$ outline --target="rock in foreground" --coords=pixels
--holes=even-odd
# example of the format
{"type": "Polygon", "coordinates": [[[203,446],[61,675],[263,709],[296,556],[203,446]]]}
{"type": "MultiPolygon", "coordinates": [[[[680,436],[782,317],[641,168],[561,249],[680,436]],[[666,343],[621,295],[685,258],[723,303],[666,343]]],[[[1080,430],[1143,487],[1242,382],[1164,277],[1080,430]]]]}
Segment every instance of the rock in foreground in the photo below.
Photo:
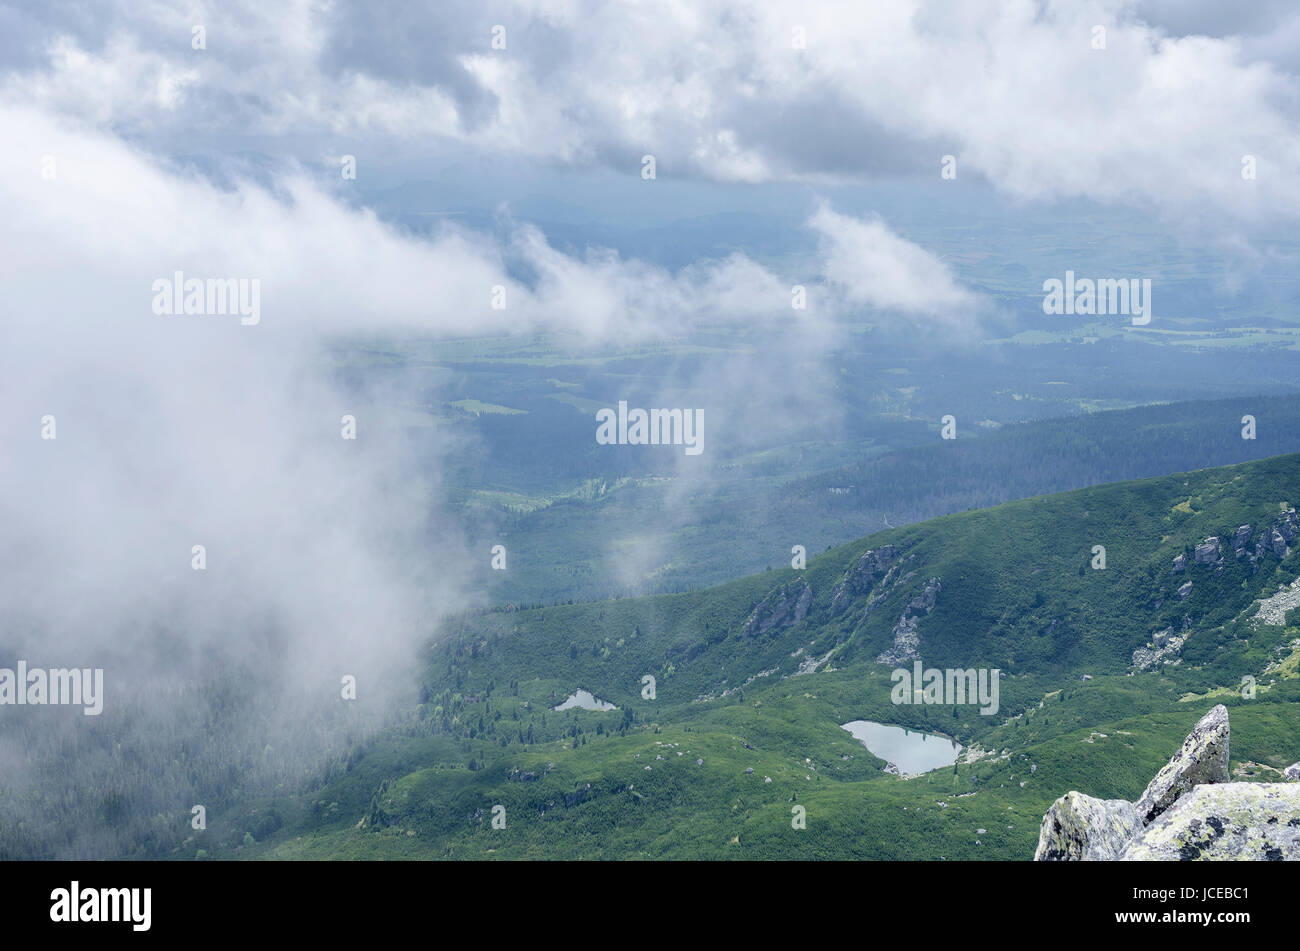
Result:
{"type": "Polygon", "coordinates": [[[1228,783],[1198,786],[1181,798],[1127,846],[1121,857],[1125,860],[1241,860],[1276,861],[1300,859],[1300,785],[1289,783],[1228,783]]]}
{"type": "MultiPolygon", "coordinates": [[[[1044,816],[1035,861],[1140,860],[1300,860],[1300,783],[1228,783],[1229,724],[1226,708],[1220,704],[1202,718],[1169,763],[1159,771],[1136,804],[1121,800],[1101,800],[1072,791],[1056,801],[1044,816]]],[[[1290,780],[1293,766],[1285,772],[1290,780]]]]}
{"type": "Polygon", "coordinates": [[[1133,804],[1124,799],[1102,800],[1072,791],[1056,801],[1045,815],[1035,856],[1035,861],[1112,860],[1117,858],[1142,826],[1133,804]]]}
{"type": "Polygon", "coordinates": [[[1186,739],[1182,747],[1150,783],[1136,805],[1138,814],[1144,824],[1148,824],[1173,805],[1178,798],[1199,784],[1228,782],[1229,730],[1227,708],[1218,704],[1198,722],[1186,739]]]}

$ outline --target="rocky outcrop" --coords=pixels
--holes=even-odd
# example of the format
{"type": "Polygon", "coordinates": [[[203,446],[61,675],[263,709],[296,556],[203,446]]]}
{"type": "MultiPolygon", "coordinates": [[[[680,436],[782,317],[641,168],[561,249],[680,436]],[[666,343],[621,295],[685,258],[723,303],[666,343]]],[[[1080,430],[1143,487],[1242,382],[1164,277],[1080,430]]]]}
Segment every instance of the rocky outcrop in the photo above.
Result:
{"type": "Polygon", "coordinates": [[[893,666],[919,659],[919,635],[917,631],[917,613],[928,615],[936,606],[941,587],[940,578],[929,578],[925,584],[921,592],[911,599],[892,631],[893,645],[877,657],[877,662],[893,666]]]}
{"type": "Polygon", "coordinates": [[[1300,782],[1300,761],[1286,768],[1283,774],[1285,779],[1289,782],[1300,782]]]}
{"type": "Polygon", "coordinates": [[[885,574],[890,564],[897,557],[897,549],[892,545],[886,545],[878,549],[866,551],[859,559],[857,564],[849,570],[833,590],[830,609],[833,616],[843,612],[854,599],[870,590],[878,578],[885,574]]]}
{"type": "Polygon", "coordinates": [[[1183,796],[1126,847],[1119,858],[1128,861],[1177,860],[1238,860],[1279,861],[1300,859],[1300,785],[1288,783],[1236,783],[1216,785],[1199,785],[1183,796]]]}
{"type": "Polygon", "coordinates": [[[904,583],[914,576],[914,572],[909,572],[900,576],[900,565],[894,565],[885,574],[869,598],[861,620],[866,620],[890,595],[898,584],[904,583]]]}
{"type": "Polygon", "coordinates": [[[1271,553],[1281,561],[1289,557],[1292,543],[1300,536],[1300,522],[1294,509],[1288,509],[1268,523],[1256,529],[1250,523],[1237,526],[1230,539],[1213,536],[1194,546],[1190,561],[1187,554],[1179,554],[1173,559],[1171,573],[1176,575],[1186,572],[1190,564],[1214,566],[1217,575],[1222,573],[1225,563],[1225,551],[1229,546],[1235,559],[1247,558],[1252,566],[1271,553]],[[1251,545],[1252,536],[1254,540],[1253,551],[1251,545]]]}
{"type": "Polygon", "coordinates": [[[789,627],[802,621],[807,615],[813,601],[813,591],[806,581],[801,579],[793,583],[782,585],[770,593],[755,607],[742,630],[742,635],[747,638],[759,634],[764,634],[776,627],[789,627]]]}
{"type": "Polygon", "coordinates": [[[1300,528],[1295,509],[1289,509],[1276,518],[1268,525],[1262,527],[1257,535],[1253,553],[1248,556],[1253,564],[1270,553],[1280,559],[1286,559],[1290,554],[1290,545],[1300,534],[1300,528]]]}
{"type": "Polygon", "coordinates": [[[1153,635],[1154,649],[1143,646],[1133,651],[1132,658],[1132,666],[1138,670],[1146,670],[1165,664],[1174,663],[1185,641],[1185,637],[1172,634],[1172,627],[1153,635]]]}
{"type": "Polygon", "coordinates": [[[1160,666],[1178,663],[1181,649],[1190,635],[1192,620],[1191,615],[1185,615],[1179,632],[1175,633],[1173,627],[1168,627],[1152,635],[1151,641],[1146,645],[1135,650],[1132,655],[1132,665],[1135,670],[1147,670],[1160,666]]]}
{"type": "Polygon", "coordinates": [[[909,602],[908,609],[914,612],[919,611],[929,614],[935,606],[937,601],[937,596],[941,588],[939,578],[930,578],[921,592],[909,602]]]}
{"type": "Polygon", "coordinates": [[[1220,558],[1220,541],[1218,537],[1209,537],[1201,544],[1196,546],[1194,550],[1194,561],[1199,564],[1212,564],[1220,558]]]}
{"type": "Polygon", "coordinates": [[[892,630],[893,645],[877,657],[877,663],[896,665],[918,659],[920,642],[916,629],[917,619],[905,612],[892,630]]]}
{"type": "Polygon", "coordinates": [[[1285,538],[1279,530],[1273,529],[1270,534],[1269,539],[1269,544],[1272,551],[1279,559],[1286,558],[1290,552],[1285,538]]]}
{"type": "Polygon", "coordinates": [[[1227,708],[1219,704],[1200,720],[1185,740],[1183,746],[1159,772],[1145,790],[1136,807],[1142,822],[1148,824],[1171,806],[1183,794],[1199,784],[1228,782],[1229,776],[1228,770],[1229,748],[1229,726],[1227,708]]]}
{"type": "Polygon", "coordinates": [[[1291,508],[1274,520],[1273,527],[1285,540],[1289,544],[1300,535],[1300,522],[1297,518],[1296,510],[1291,508]]]}
{"type": "Polygon", "coordinates": [[[1125,800],[1101,800],[1072,791],[1055,801],[1044,818],[1034,859],[1038,861],[1112,860],[1117,858],[1142,827],[1133,804],[1125,800]]]}
{"type": "Polygon", "coordinates": [[[1056,801],[1043,818],[1035,861],[1121,860],[1300,860],[1300,781],[1300,762],[1286,769],[1286,783],[1228,782],[1229,725],[1226,707],[1216,706],[1199,721],[1178,752],[1156,776],[1135,805],[1122,800],[1100,800],[1072,791],[1056,801]]]}

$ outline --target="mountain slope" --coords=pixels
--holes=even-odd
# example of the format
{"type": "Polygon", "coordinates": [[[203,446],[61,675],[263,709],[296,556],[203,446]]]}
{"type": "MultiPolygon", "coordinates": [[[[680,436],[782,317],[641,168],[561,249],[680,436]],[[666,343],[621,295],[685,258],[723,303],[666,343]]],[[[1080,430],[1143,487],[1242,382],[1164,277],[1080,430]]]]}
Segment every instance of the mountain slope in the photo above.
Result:
{"type": "MultiPolygon", "coordinates": [[[[240,854],[269,857],[687,857],[1030,858],[1042,814],[1062,789],[1083,786],[1102,797],[1134,797],[1196,720],[1218,701],[1233,707],[1233,767],[1242,778],[1273,778],[1300,743],[1300,631],[1292,624],[1253,624],[1256,600],[1271,597],[1276,621],[1299,599],[1276,592],[1300,574],[1300,533],[1292,503],[1300,492],[1300,456],[1290,456],[1025,500],[884,532],[811,558],[806,569],[771,571],[700,592],[465,616],[430,652],[419,704],[406,724],[336,769],[310,794],[274,805],[289,818],[282,831],[240,854]],[[901,780],[839,725],[863,718],[954,737],[965,746],[960,763],[901,780]],[[997,712],[982,716],[976,704],[894,704],[892,670],[910,670],[917,657],[926,667],[1000,670],[997,712]],[[551,709],[577,688],[617,705],[613,711],[551,709]],[[493,806],[504,806],[505,828],[492,828],[493,806]],[[1239,687],[1247,675],[1258,682],[1248,698],[1239,687]],[[799,805],[806,809],[806,828],[793,828],[799,805]]],[[[247,818],[235,816],[204,834],[209,854],[227,855],[247,818]]]]}

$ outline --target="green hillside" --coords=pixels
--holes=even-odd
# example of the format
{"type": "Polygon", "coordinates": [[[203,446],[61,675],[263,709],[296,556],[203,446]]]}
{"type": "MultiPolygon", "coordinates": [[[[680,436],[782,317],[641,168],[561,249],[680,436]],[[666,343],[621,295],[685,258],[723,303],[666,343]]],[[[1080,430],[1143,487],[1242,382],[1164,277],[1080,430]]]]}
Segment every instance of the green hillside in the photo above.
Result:
{"type": "MultiPolygon", "coordinates": [[[[1232,708],[1232,768],[1245,778],[1269,779],[1300,755],[1300,621],[1283,598],[1270,601],[1272,624],[1254,623],[1256,604],[1300,576],[1300,454],[1029,499],[894,529],[810,557],[804,571],[785,567],[698,592],[461,616],[429,650],[422,686],[406,721],[332,768],[309,793],[251,805],[196,836],[176,857],[347,858],[1030,858],[1044,809],[1067,789],[1134,799],[1200,716],[1219,701],[1232,708]],[[867,719],[954,738],[965,747],[959,763],[906,779],[894,774],[839,724],[867,719]],[[912,668],[914,652],[926,667],[1000,670],[998,712],[983,716],[976,705],[893,703],[891,670],[912,668]],[[609,711],[552,709],[578,688],[618,707],[609,711]],[[493,806],[504,806],[505,828],[493,828],[493,806]],[[806,809],[806,828],[792,828],[795,807],[806,809]],[[1242,696],[1246,676],[1257,680],[1253,696],[1242,696]]],[[[789,546],[771,560],[789,565],[789,546]]]]}

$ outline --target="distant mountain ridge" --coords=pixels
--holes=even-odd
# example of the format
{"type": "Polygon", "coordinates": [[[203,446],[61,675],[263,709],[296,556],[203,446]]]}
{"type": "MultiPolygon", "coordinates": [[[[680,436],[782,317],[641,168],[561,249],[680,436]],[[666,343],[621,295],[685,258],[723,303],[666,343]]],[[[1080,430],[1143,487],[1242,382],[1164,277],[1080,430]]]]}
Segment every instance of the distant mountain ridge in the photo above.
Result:
{"type": "Polygon", "coordinates": [[[858,463],[772,485],[757,480],[735,487],[723,474],[711,494],[693,495],[691,505],[673,504],[673,483],[632,484],[501,520],[515,555],[511,573],[487,572],[483,579],[500,603],[535,604],[629,594],[610,578],[608,539],[601,525],[635,523],[650,517],[665,545],[664,564],[651,564],[655,578],[640,582],[647,593],[707,586],[781,563],[791,544],[800,540],[812,553],[887,528],[1033,496],[1300,451],[1300,394],[1144,406],[1012,425],[973,436],[975,421],[960,419],[957,440],[941,440],[936,430],[932,443],[893,450],[858,463]],[[1257,420],[1255,439],[1242,439],[1242,416],[1257,420]]]}

